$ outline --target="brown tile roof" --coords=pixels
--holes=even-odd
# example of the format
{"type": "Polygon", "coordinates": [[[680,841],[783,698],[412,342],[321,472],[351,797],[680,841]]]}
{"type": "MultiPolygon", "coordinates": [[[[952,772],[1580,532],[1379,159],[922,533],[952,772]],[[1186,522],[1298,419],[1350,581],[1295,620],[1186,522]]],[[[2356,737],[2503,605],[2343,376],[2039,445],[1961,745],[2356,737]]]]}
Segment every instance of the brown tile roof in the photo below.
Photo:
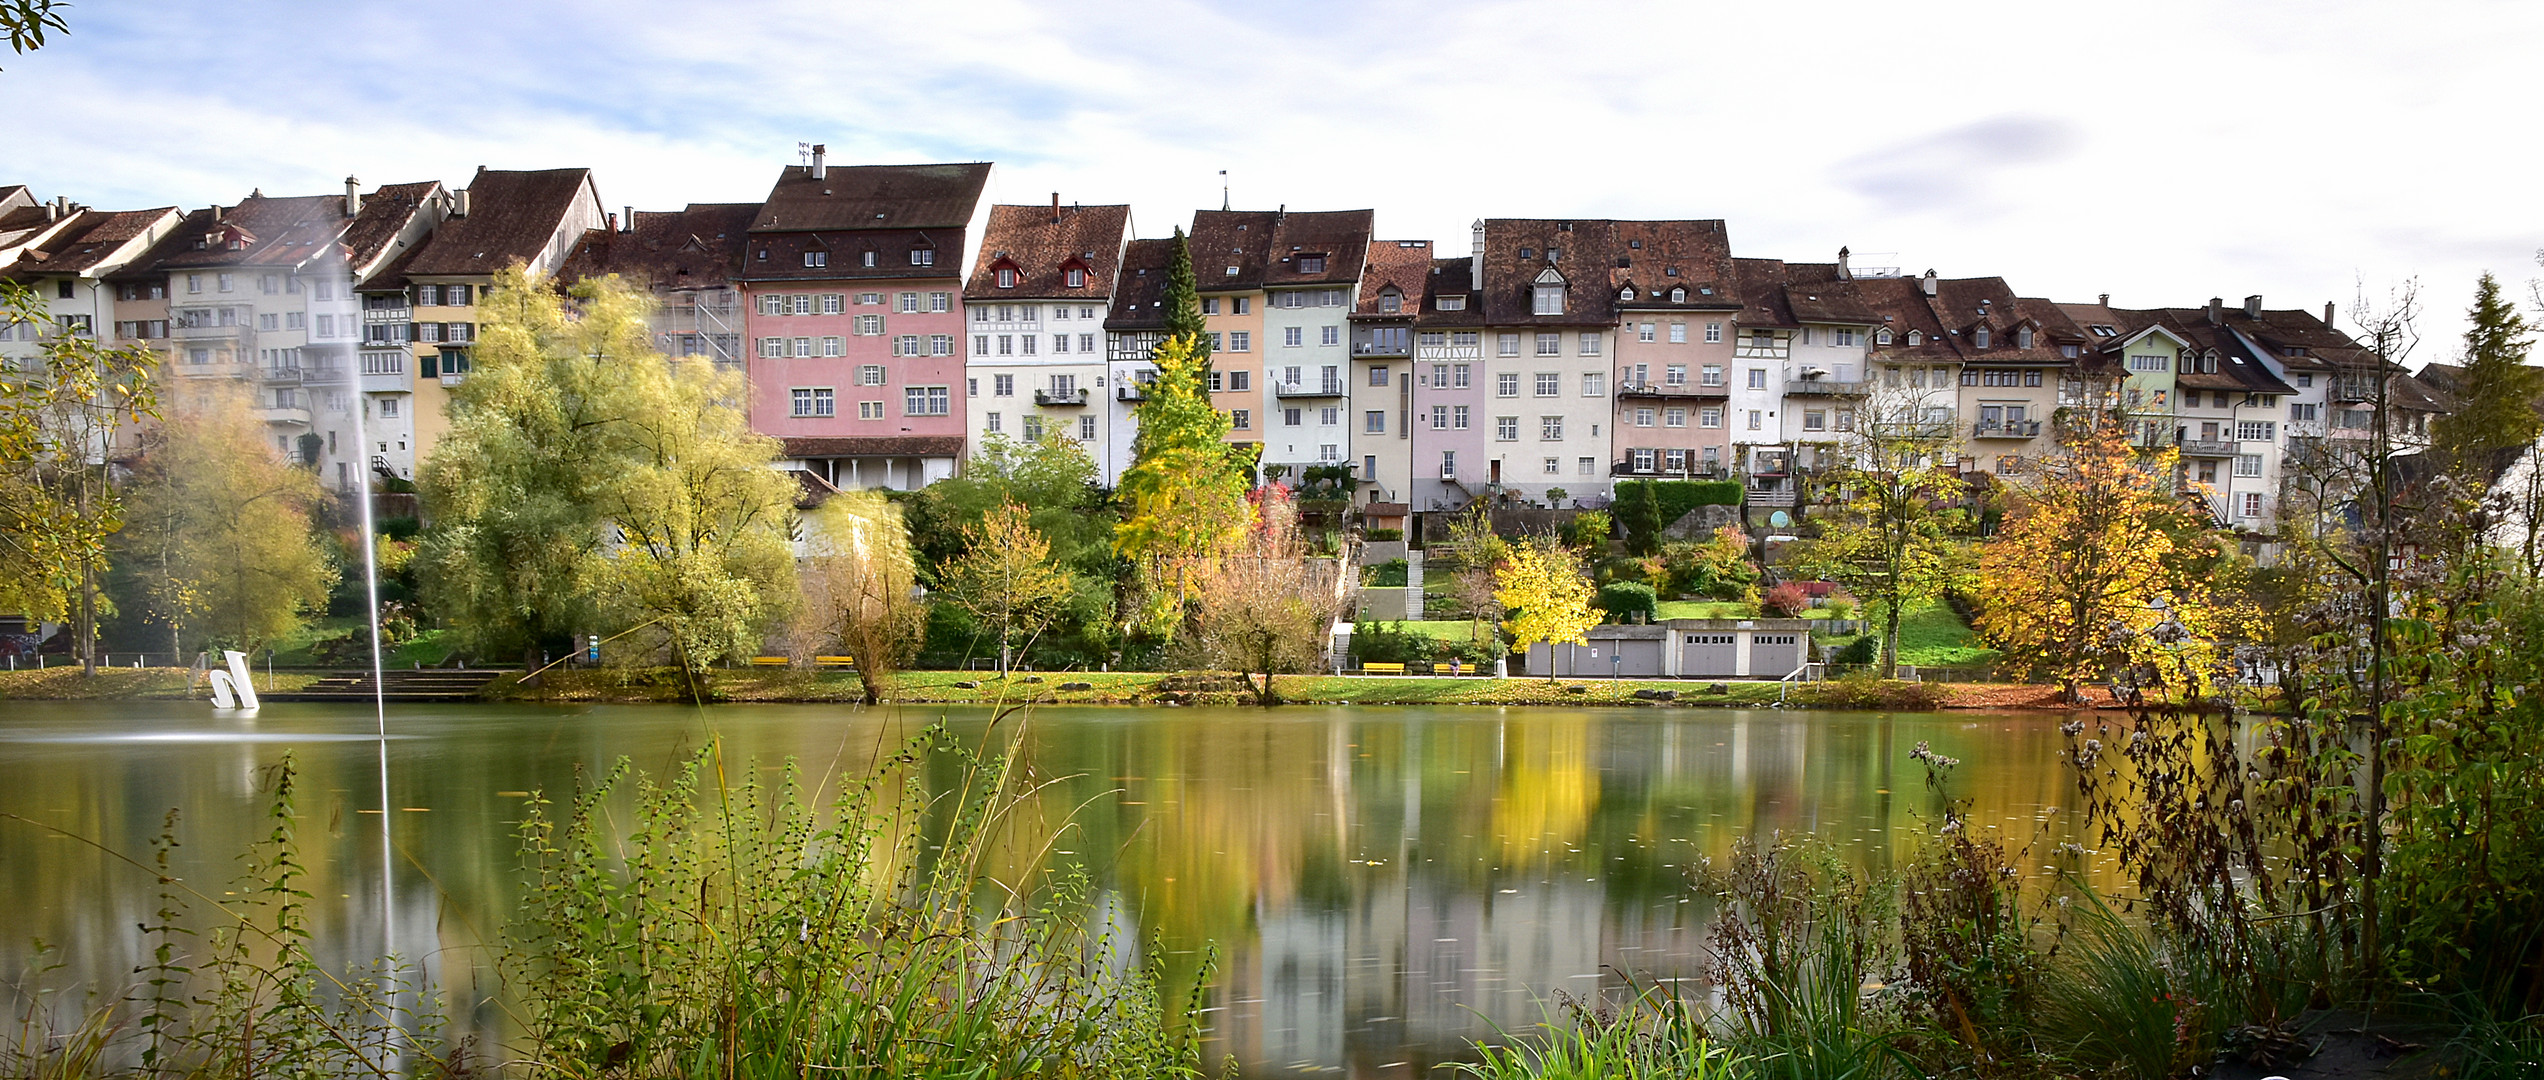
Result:
{"type": "Polygon", "coordinates": [[[1472,286],[1473,257],[1430,259],[1430,269],[1416,325],[1423,328],[1480,327],[1489,322],[1480,291],[1472,286]],[[1464,296],[1464,307],[1457,310],[1442,310],[1439,301],[1442,296],[1464,296]]]}
{"type": "Polygon", "coordinates": [[[750,231],[946,230],[967,228],[976,211],[992,165],[986,163],[830,166],[822,179],[814,179],[808,166],[785,166],[761,207],[750,231]]]}
{"type": "Polygon", "coordinates": [[[1346,211],[1282,213],[1273,230],[1271,247],[1262,283],[1269,287],[1322,284],[1354,284],[1361,278],[1374,226],[1374,210],[1350,210],[1346,211]],[[1312,271],[1304,270],[1299,256],[1323,255],[1322,268],[1312,271]]]}
{"type": "Polygon", "coordinates": [[[967,299],[1009,298],[1099,300],[1109,296],[1131,228],[1129,205],[1070,206],[993,205],[965,293],[967,299]],[[1017,272],[1015,287],[997,288],[996,270],[1007,267],[1017,272]],[[1085,270],[1084,285],[1067,287],[1065,271],[1072,267],[1085,270]]]}
{"type": "Polygon", "coordinates": [[[1497,325],[1610,326],[1617,321],[1610,271],[1613,267],[1614,222],[1602,219],[1487,219],[1485,223],[1485,268],[1482,306],[1489,321],[1497,325]],[[1566,293],[1563,315],[1533,315],[1533,289],[1549,269],[1562,280],[1566,293]]]}
{"type": "MultiPolygon", "coordinates": [[[[1926,299],[1936,320],[1946,331],[1963,362],[1987,365],[2065,365],[2072,362],[2060,352],[2060,344],[2085,344],[2088,336],[2052,302],[2017,297],[2000,276],[1935,280],[1936,295],[1926,299]],[[2020,331],[2027,326],[2033,331],[2030,347],[2021,346],[2020,331]],[[1976,341],[1981,328],[1988,330],[1988,345],[1981,348],[1976,341]]],[[[1922,295],[1923,279],[1863,279],[1901,281],[1922,295]]]]}
{"type": "Polygon", "coordinates": [[[1620,306],[1638,309],[1738,310],[1741,305],[1738,274],[1730,250],[1725,223],[1717,218],[1613,222],[1610,286],[1615,293],[1632,284],[1637,300],[1620,302],[1620,306]],[[1670,300],[1674,290],[1684,287],[1684,300],[1670,300]]]}
{"type": "Polygon", "coordinates": [[[1791,270],[1788,263],[1772,259],[1741,258],[1734,261],[1736,295],[1745,303],[1734,320],[1737,327],[1798,328],[1801,323],[1786,301],[1786,287],[1791,270]]]}
{"type": "Polygon", "coordinates": [[[193,211],[169,235],[115,277],[212,268],[294,269],[334,254],[347,254],[354,268],[365,269],[381,258],[422,204],[440,185],[430,182],[385,185],[364,198],[360,216],[347,218],[342,194],[279,198],[253,194],[233,207],[193,211]]]}
{"type": "Polygon", "coordinates": [[[490,275],[516,264],[536,264],[549,247],[580,197],[585,197],[592,184],[590,169],[571,168],[538,171],[478,170],[468,184],[469,214],[447,218],[396,270],[401,277],[490,275]]]}
{"type": "Polygon", "coordinates": [[[836,436],[799,436],[781,437],[784,457],[795,459],[810,459],[860,457],[931,457],[960,456],[965,439],[958,435],[930,436],[905,435],[858,437],[836,436]]]}
{"type": "Polygon", "coordinates": [[[1432,262],[1433,244],[1426,240],[1408,241],[1372,241],[1361,281],[1353,318],[1411,318],[1421,307],[1432,262]],[[1381,296],[1390,288],[1401,300],[1397,313],[1381,312],[1381,296]]]}
{"type": "Polygon", "coordinates": [[[38,248],[24,252],[11,269],[12,274],[74,275],[91,271],[131,241],[147,234],[152,226],[177,213],[173,206],[146,210],[111,212],[81,210],[62,232],[42,243],[38,248]]]}
{"type": "Polygon", "coordinates": [[[2123,339],[2151,324],[2158,325],[2199,352],[2216,351],[2218,356],[2217,372],[2176,373],[2176,384],[2184,389],[2241,391],[2278,394],[2293,393],[2296,389],[2271,372],[2264,361],[2224,326],[2208,322],[2206,307],[2116,311],[2123,320],[2123,339]]]}
{"type": "Polygon", "coordinates": [[[1253,290],[1262,287],[1281,214],[1276,211],[1202,211],[1196,211],[1189,237],[1198,288],[1203,293],[1253,290]]]}
{"type": "Polygon", "coordinates": [[[1165,325],[1162,303],[1167,287],[1167,274],[1173,257],[1174,243],[1172,239],[1131,240],[1126,247],[1120,273],[1113,290],[1112,305],[1105,324],[1107,331],[1138,331],[1162,329],[1165,325]]]}
{"type": "Polygon", "coordinates": [[[747,239],[746,230],[759,211],[758,203],[692,204],[677,212],[634,211],[630,231],[587,230],[557,273],[561,280],[572,281],[612,274],[657,291],[728,287],[739,269],[747,239]]]}
{"type": "Polygon", "coordinates": [[[1963,344],[1949,333],[1932,299],[1925,296],[1919,278],[1863,278],[1853,282],[1858,296],[1881,318],[1870,352],[1872,363],[1958,363],[1964,359],[1963,344]],[[1879,343],[1878,330],[1885,327],[1892,332],[1892,343],[1886,346],[1879,343]],[[1910,334],[1917,335],[1917,344],[1910,344],[1910,334]]]}
{"type": "Polygon", "coordinates": [[[359,273],[368,274],[380,268],[383,263],[402,255],[394,247],[416,214],[443,189],[438,181],[384,185],[364,198],[360,214],[348,225],[339,241],[349,254],[349,263],[359,273]]]}

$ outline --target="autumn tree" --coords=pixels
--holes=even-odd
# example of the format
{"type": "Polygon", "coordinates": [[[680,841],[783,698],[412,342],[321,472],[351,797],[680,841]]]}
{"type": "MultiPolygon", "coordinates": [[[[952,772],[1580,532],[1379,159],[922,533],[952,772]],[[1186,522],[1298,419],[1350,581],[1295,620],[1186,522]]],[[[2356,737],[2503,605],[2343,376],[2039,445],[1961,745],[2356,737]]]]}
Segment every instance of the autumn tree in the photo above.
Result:
{"type": "Polygon", "coordinates": [[[167,628],[172,653],[210,645],[253,652],[295,632],[310,612],[323,611],[339,573],[312,521],[323,494],[314,475],[281,459],[267,441],[264,425],[247,391],[207,392],[201,401],[176,409],[147,439],[130,484],[130,515],[114,547],[131,562],[144,617],[167,628]]]}
{"type": "Polygon", "coordinates": [[[1193,647],[1206,665],[1238,672],[1263,705],[1275,704],[1274,675],[1315,670],[1327,651],[1328,635],[1344,601],[1339,560],[1309,558],[1298,529],[1296,510],[1282,488],[1268,487],[1260,492],[1259,522],[1241,547],[1218,554],[1196,577],[1193,647]]]}
{"type": "Polygon", "coordinates": [[[1547,678],[1554,680],[1553,644],[1587,644],[1587,632],[1602,620],[1593,604],[1596,592],[1578,557],[1555,537],[1546,534],[1511,545],[1496,570],[1496,600],[1509,617],[1503,626],[1522,655],[1532,643],[1549,644],[1547,678]]]}
{"type": "Polygon", "coordinates": [[[1470,622],[1470,640],[1487,647],[1488,658],[1500,656],[1498,627],[1503,611],[1497,596],[1497,570],[1509,552],[1510,544],[1493,530],[1487,508],[1479,503],[1449,518],[1446,539],[1430,545],[1426,568],[1435,562],[1450,575],[1448,594],[1470,622]]]}
{"type": "Polygon", "coordinates": [[[579,283],[568,298],[514,269],[485,294],[471,373],[452,395],[449,428],[419,473],[434,522],[421,539],[418,561],[430,605],[482,651],[522,650],[526,663],[585,628],[644,631],[693,670],[722,658],[757,652],[757,631],[783,614],[794,593],[786,533],[795,487],[771,466],[779,452],[775,440],[751,432],[741,410],[742,382],[701,360],[668,361],[650,346],[647,297],[613,278],[579,283]]]}
{"type": "Polygon", "coordinates": [[[934,483],[904,503],[914,555],[931,585],[945,584],[936,574],[971,555],[978,528],[993,513],[1010,506],[1020,509],[1032,531],[1048,545],[1048,562],[1063,575],[1068,595],[1032,637],[1037,655],[1091,667],[1109,658],[1119,639],[1114,619],[1117,589],[1129,583],[1131,565],[1112,546],[1119,515],[1096,481],[1096,463],[1081,443],[1054,433],[1035,443],[992,435],[975,444],[960,474],[934,483]]]}
{"type": "Polygon", "coordinates": [[[1846,584],[1852,593],[1881,607],[1880,664],[1883,678],[1896,676],[1900,620],[1909,604],[1939,596],[1959,580],[1967,558],[1960,536],[1967,528],[1966,485],[1937,464],[1956,442],[1949,400],[1929,401],[1926,392],[1886,387],[1876,391],[1857,412],[1853,430],[1841,444],[1839,464],[1823,478],[1822,487],[1836,500],[1819,518],[1820,534],[1796,560],[1801,568],[1846,584]]]}
{"type": "Polygon", "coordinates": [[[1010,502],[990,510],[978,524],[966,527],[966,552],[941,567],[938,578],[946,596],[983,626],[994,628],[999,644],[1000,672],[1008,671],[1020,635],[1027,643],[1063,612],[1074,594],[1069,573],[1054,563],[1050,544],[1032,524],[1026,508],[1010,502]]]}
{"type": "Polygon", "coordinates": [[[865,704],[877,704],[884,695],[886,680],[916,652],[925,623],[925,607],[915,595],[917,573],[900,510],[875,491],[838,492],[805,516],[805,552],[798,575],[800,597],[795,610],[793,642],[800,655],[813,655],[824,645],[835,645],[853,659],[865,704]]]}
{"type": "Polygon", "coordinates": [[[2079,684],[2121,668],[2138,667],[2197,692],[2219,667],[2218,642],[2247,635],[2252,623],[2240,590],[2235,557],[2226,538],[2210,527],[2199,500],[2175,489],[2176,450],[2142,454],[2131,446],[2122,421],[2075,423],[2063,434],[2061,452],[2012,490],[2005,524],[1982,551],[1977,631],[2010,657],[2027,659],[2036,674],[2056,679],[2075,701],[2079,684]]]}
{"type": "Polygon", "coordinates": [[[73,649],[88,674],[95,671],[100,582],[107,568],[109,538],[122,526],[123,501],[112,480],[110,461],[120,433],[157,412],[159,356],[143,347],[106,348],[90,334],[62,332],[41,296],[17,283],[0,282],[0,332],[31,326],[40,334],[37,355],[0,374],[0,608],[25,614],[35,621],[72,623],[73,649]]]}
{"type": "MultiPolygon", "coordinates": [[[[1214,408],[1208,393],[1208,339],[1199,334],[1198,300],[1192,295],[1170,288],[1169,335],[1155,346],[1151,359],[1156,372],[1132,414],[1138,430],[1133,443],[1134,463],[1122,476],[1117,494],[1125,513],[1115,537],[1115,549],[1132,561],[1144,584],[1147,623],[1154,633],[1170,636],[1181,622],[1191,589],[1191,570],[1198,561],[1239,543],[1254,520],[1245,494],[1251,485],[1253,448],[1228,444],[1229,418],[1214,408]]],[[[1177,254],[1189,273],[1189,256],[1180,242],[1177,254]]]]}

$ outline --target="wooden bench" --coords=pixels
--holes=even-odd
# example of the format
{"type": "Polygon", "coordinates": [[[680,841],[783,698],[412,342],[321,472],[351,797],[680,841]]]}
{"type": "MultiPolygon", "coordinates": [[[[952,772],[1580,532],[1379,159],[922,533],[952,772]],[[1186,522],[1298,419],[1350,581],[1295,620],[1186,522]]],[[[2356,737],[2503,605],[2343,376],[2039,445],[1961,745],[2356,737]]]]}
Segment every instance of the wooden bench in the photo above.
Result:
{"type": "Polygon", "coordinates": [[[751,666],[787,666],[791,663],[790,658],[782,656],[755,656],[750,661],[751,666]]]}
{"type": "Polygon", "coordinates": [[[854,667],[853,657],[844,655],[834,655],[832,656],[817,656],[813,658],[815,664],[825,666],[833,666],[854,667]]]}
{"type": "Polygon", "coordinates": [[[1400,675],[1406,673],[1406,664],[1399,662],[1364,662],[1361,666],[1362,674],[1377,674],[1400,675]]]}

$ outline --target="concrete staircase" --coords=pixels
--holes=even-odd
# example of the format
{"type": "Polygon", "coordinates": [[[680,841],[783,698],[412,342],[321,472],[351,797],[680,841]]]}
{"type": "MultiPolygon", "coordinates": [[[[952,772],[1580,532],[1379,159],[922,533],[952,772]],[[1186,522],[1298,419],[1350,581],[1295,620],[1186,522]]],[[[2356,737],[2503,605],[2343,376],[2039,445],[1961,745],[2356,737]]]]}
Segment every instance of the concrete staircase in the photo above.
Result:
{"type": "MultiPolygon", "coordinates": [[[[485,686],[506,672],[495,669],[443,669],[393,670],[384,671],[380,696],[387,701],[409,703],[475,701],[485,686]]],[[[369,671],[329,675],[297,691],[258,694],[262,702],[372,702],[375,689],[369,671]]]]}
{"type": "Polygon", "coordinates": [[[1425,552],[1416,550],[1407,552],[1406,618],[1410,621],[1418,621],[1424,619],[1424,576],[1425,552]]]}

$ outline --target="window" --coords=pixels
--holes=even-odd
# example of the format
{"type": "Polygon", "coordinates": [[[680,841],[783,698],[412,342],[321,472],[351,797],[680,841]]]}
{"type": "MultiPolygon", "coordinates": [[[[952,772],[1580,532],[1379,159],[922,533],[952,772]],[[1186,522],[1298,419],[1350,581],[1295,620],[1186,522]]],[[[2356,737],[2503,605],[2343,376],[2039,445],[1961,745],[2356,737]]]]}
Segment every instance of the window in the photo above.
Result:
{"type": "Polygon", "coordinates": [[[1250,430],[1251,424],[1250,410],[1244,409],[1235,409],[1230,412],[1232,428],[1236,430],[1250,430]]]}
{"type": "Polygon", "coordinates": [[[795,388],[792,392],[792,414],[797,417],[826,417],[834,415],[834,391],[830,388],[795,388]]]}
{"type": "Polygon", "coordinates": [[[1325,272],[1326,256],[1321,254],[1301,254],[1295,260],[1297,272],[1304,274],[1316,274],[1325,272]]]}
{"type": "Polygon", "coordinates": [[[1722,426],[1723,410],[1719,407],[1704,407],[1699,409],[1699,426],[1704,428],[1717,429],[1722,426]]]}
{"type": "Polygon", "coordinates": [[[2038,369],[2024,371],[2023,385],[2030,387],[2039,387],[2043,385],[2043,373],[2038,369]]]}
{"type": "Polygon", "coordinates": [[[1397,314],[1401,312],[1402,304],[1402,298],[1400,294],[1391,288],[1382,292],[1379,298],[1379,312],[1383,314],[1397,314]]]}
{"type": "Polygon", "coordinates": [[[2296,376],[2296,386],[2301,389],[2311,388],[2313,384],[2313,376],[2310,374],[2300,374],[2296,376]]]}
{"type": "Polygon", "coordinates": [[[1604,376],[1600,373],[1586,373],[1581,377],[1582,395],[1586,397],[1597,397],[1604,396],[1604,376]]]}
{"type": "Polygon", "coordinates": [[[1536,337],[1536,356],[1555,356],[1560,355],[1560,333],[1538,333],[1536,337]]]}
{"type": "MultiPolygon", "coordinates": [[[[775,358],[784,356],[785,339],[773,337],[760,339],[759,355],[763,358],[775,358]]],[[[418,329],[422,329],[423,325],[430,324],[419,324],[418,329]]]]}
{"type": "Polygon", "coordinates": [[[1890,346],[1893,342],[1892,331],[1887,327],[1882,327],[1875,333],[1874,344],[1882,346],[1890,346]]]}
{"type": "Polygon", "coordinates": [[[1682,428],[1686,426],[1687,411],[1682,407],[1672,407],[1663,410],[1663,418],[1664,426],[1674,428],[1682,428]]]}
{"type": "Polygon", "coordinates": [[[1513,332],[1505,332],[1497,335],[1497,356],[1515,357],[1520,355],[1520,334],[1513,332]]]}
{"type": "Polygon", "coordinates": [[[1991,333],[1990,328],[1982,325],[1974,329],[1972,333],[1972,339],[1974,347],[1984,349],[1990,347],[1991,333]]]}
{"type": "Polygon", "coordinates": [[[1803,430],[1816,432],[1826,430],[1826,410],[1810,409],[1804,411],[1803,430]]]}
{"type": "Polygon", "coordinates": [[[905,313],[916,313],[920,311],[920,294],[913,292],[903,292],[898,294],[898,310],[905,313]]]}
{"type": "Polygon", "coordinates": [[[1064,271],[1064,279],[1065,287],[1072,288],[1079,288],[1084,287],[1086,280],[1085,269],[1073,267],[1064,271]]]}
{"type": "MultiPolygon", "coordinates": [[[[885,369],[883,365],[862,365],[858,367],[857,385],[866,386],[880,386],[885,384],[885,369]]],[[[999,380],[1012,382],[1012,376],[996,376],[999,380]]]]}
{"type": "Polygon", "coordinates": [[[974,355],[987,355],[990,350],[990,335],[974,335],[972,350],[974,355]]]}
{"type": "Polygon", "coordinates": [[[1369,369],[1369,385],[1373,387],[1383,387],[1388,385],[1388,368],[1382,367],[1373,367],[1369,369]]]}
{"type": "MultiPolygon", "coordinates": [[[[318,314],[317,319],[317,335],[323,337],[330,337],[334,335],[335,317],[330,314],[318,314]]],[[[464,338],[456,337],[453,340],[464,340],[464,338]]]]}
{"type": "Polygon", "coordinates": [[[380,406],[381,417],[394,419],[400,416],[399,399],[392,397],[382,397],[378,399],[380,406]]]}
{"type": "Polygon", "coordinates": [[[792,345],[791,356],[801,358],[810,358],[813,354],[813,339],[809,337],[798,337],[792,339],[792,345]]]}
{"type": "Polygon", "coordinates": [[[945,386],[914,386],[905,388],[905,416],[939,416],[950,415],[950,388],[945,386]]]}
{"type": "Polygon", "coordinates": [[[1446,430],[1449,418],[1448,405],[1433,405],[1431,409],[1431,429],[1436,430],[1446,430]]]}
{"type": "Polygon", "coordinates": [[[2263,495],[2259,492],[2246,492],[2241,495],[2240,516],[2248,518],[2257,518],[2263,515],[2263,495]]]}
{"type": "Polygon", "coordinates": [[[834,335],[821,338],[821,355],[825,357],[839,357],[844,356],[844,338],[834,335]]]}
{"type": "Polygon", "coordinates": [[[1461,311],[1466,309],[1466,296],[1458,294],[1456,295],[1442,295],[1436,298],[1436,308],[1441,311],[1461,311]]]}
{"type": "Polygon", "coordinates": [[[1283,420],[1284,426],[1299,426],[1301,422],[1302,410],[1298,408],[1288,408],[1283,410],[1283,420]]]}
{"type": "Polygon", "coordinates": [[[856,295],[855,303],[861,306],[869,306],[880,305],[883,301],[881,292],[864,292],[856,295]]]}
{"type": "Polygon", "coordinates": [[[877,314],[857,315],[853,321],[853,332],[858,335],[877,336],[884,334],[884,316],[877,314]]]}
{"type": "Polygon", "coordinates": [[[1551,372],[1540,372],[1535,374],[1535,395],[1541,397],[1557,396],[1560,392],[1560,374],[1551,372]]]}
{"type": "MultiPolygon", "coordinates": [[[[998,434],[1002,432],[1002,414],[994,410],[985,414],[985,431],[990,434],[998,434]]],[[[861,403],[861,418],[863,418],[863,403],[861,403]]]]}
{"type": "Polygon", "coordinates": [[[1756,329],[1751,331],[1749,347],[1759,349],[1772,349],[1776,343],[1774,332],[1767,329],[1756,329]]]}
{"type": "Polygon", "coordinates": [[[1092,353],[1096,350],[1094,332],[1078,334],[1078,351],[1082,353],[1092,353]]]}
{"type": "Polygon", "coordinates": [[[2259,477],[2263,475],[2263,459],[2261,454],[2238,454],[2235,459],[2233,474],[2237,477],[2259,477]]]}
{"type": "Polygon", "coordinates": [[[1755,431],[1762,429],[1762,410],[1752,409],[1747,411],[1747,421],[1746,426],[1748,430],[1755,431]]]}
{"type": "Polygon", "coordinates": [[[1564,289],[1559,278],[1552,284],[1540,283],[1532,289],[1532,314],[1543,316],[1559,316],[1565,313],[1565,300],[1564,289]]]}
{"type": "Polygon", "coordinates": [[[1082,441],[1093,441],[1096,437],[1096,418],[1091,414],[1079,417],[1079,431],[1078,438],[1082,441]]]}
{"type": "Polygon", "coordinates": [[[1283,328],[1284,337],[1283,343],[1285,347],[1297,347],[1303,345],[1303,328],[1292,326],[1283,328]]]}
{"type": "Polygon", "coordinates": [[[1595,332],[1582,332],[1578,338],[1578,355],[1587,356],[1596,356],[1601,354],[1601,346],[1602,334],[1595,332]]]}
{"type": "Polygon", "coordinates": [[[1687,328],[1685,323],[1674,322],[1669,325],[1669,342],[1674,343],[1685,343],[1687,339],[1687,328]]]}
{"type": "Polygon", "coordinates": [[[1516,441],[1518,437],[1519,419],[1515,416],[1496,416],[1495,421],[1495,438],[1500,441],[1516,441]]]}
{"type": "Polygon", "coordinates": [[[810,268],[826,267],[827,252],[822,251],[807,251],[802,256],[803,266],[810,268]]]}
{"type": "Polygon", "coordinates": [[[1639,473],[1648,473],[1654,471],[1656,460],[1655,450],[1650,449],[1633,449],[1630,454],[1630,470],[1639,473]]]}
{"type": "Polygon", "coordinates": [[[1341,328],[1337,325],[1328,325],[1321,328],[1320,344],[1326,346],[1334,346],[1340,344],[1339,336],[1341,328]]]}
{"type": "Polygon", "coordinates": [[[1025,441],[1037,443],[1042,440],[1044,433],[1044,418],[1037,415],[1028,415],[1022,418],[1022,436],[1025,441]]]}
{"type": "Polygon", "coordinates": [[[1718,322],[1710,322],[1705,325],[1704,341],[1708,343],[1718,343],[1722,341],[1722,324],[1718,322]]]}
{"type": "Polygon", "coordinates": [[[1541,441],[1559,441],[1563,440],[1564,418],[1559,415],[1549,415],[1540,417],[1540,433],[1539,437],[1541,441]]]}
{"type": "MultiPolygon", "coordinates": [[[[1247,331],[1233,331],[1228,333],[1228,343],[1229,351],[1240,353],[1251,352],[1251,333],[1247,331]]],[[[1214,339],[1218,336],[1214,334],[1214,339]]]]}
{"type": "Polygon", "coordinates": [[[1679,387],[1686,385],[1687,367],[1683,364],[1670,364],[1665,367],[1665,385],[1672,387],[1679,387]]]}
{"type": "Polygon", "coordinates": [[[1381,410],[1366,410],[1364,416],[1364,432],[1371,434],[1382,434],[1385,430],[1385,412],[1381,410]]]}
{"type": "Polygon", "coordinates": [[[2156,354],[2133,354],[2128,357],[2127,364],[2131,370],[2147,372],[2158,372],[2167,370],[2170,366],[2166,357],[2156,354]]]}
{"type": "Polygon", "coordinates": [[[2320,405],[2311,403],[2292,403],[2290,407],[2290,422],[2315,422],[2320,420],[2320,405]]]}
{"type": "Polygon", "coordinates": [[[2237,441],[2271,442],[2275,440],[2276,423],[2272,421],[2239,421],[2237,425],[2237,441]]]}
{"type": "Polygon", "coordinates": [[[1650,427],[1654,425],[1655,414],[1654,410],[1648,407],[1639,407],[1634,411],[1633,418],[1634,425],[1638,427],[1650,427]]]}
{"type": "Polygon", "coordinates": [[[1229,373],[1229,380],[1228,385],[1230,390],[1242,392],[1250,389],[1250,380],[1251,372],[1247,370],[1237,370],[1229,373]]]}
{"type": "Polygon", "coordinates": [[[882,400],[858,401],[858,420],[885,420],[885,404],[882,400]]]}
{"type": "Polygon", "coordinates": [[[222,293],[229,293],[234,291],[234,275],[227,273],[216,274],[217,290],[222,293]]]}
{"type": "Polygon", "coordinates": [[[929,312],[949,312],[951,308],[951,294],[947,292],[932,292],[928,294],[929,312]]]}
{"type": "Polygon", "coordinates": [[[1467,430],[1470,425],[1470,407],[1465,405],[1457,405],[1452,407],[1452,430],[1467,430]]]}
{"type": "Polygon", "coordinates": [[[1748,389],[1761,390],[1766,388],[1766,370],[1762,368],[1748,368],[1748,389]]]}
{"type": "Polygon", "coordinates": [[[1637,338],[1638,342],[1650,343],[1656,341],[1657,328],[1655,323],[1645,322],[1637,326],[1637,338]]]}
{"type": "Polygon", "coordinates": [[[1471,388],[1471,364],[1459,363],[1452,365],[1452,387],[1460,389],[1471,388]]]}

